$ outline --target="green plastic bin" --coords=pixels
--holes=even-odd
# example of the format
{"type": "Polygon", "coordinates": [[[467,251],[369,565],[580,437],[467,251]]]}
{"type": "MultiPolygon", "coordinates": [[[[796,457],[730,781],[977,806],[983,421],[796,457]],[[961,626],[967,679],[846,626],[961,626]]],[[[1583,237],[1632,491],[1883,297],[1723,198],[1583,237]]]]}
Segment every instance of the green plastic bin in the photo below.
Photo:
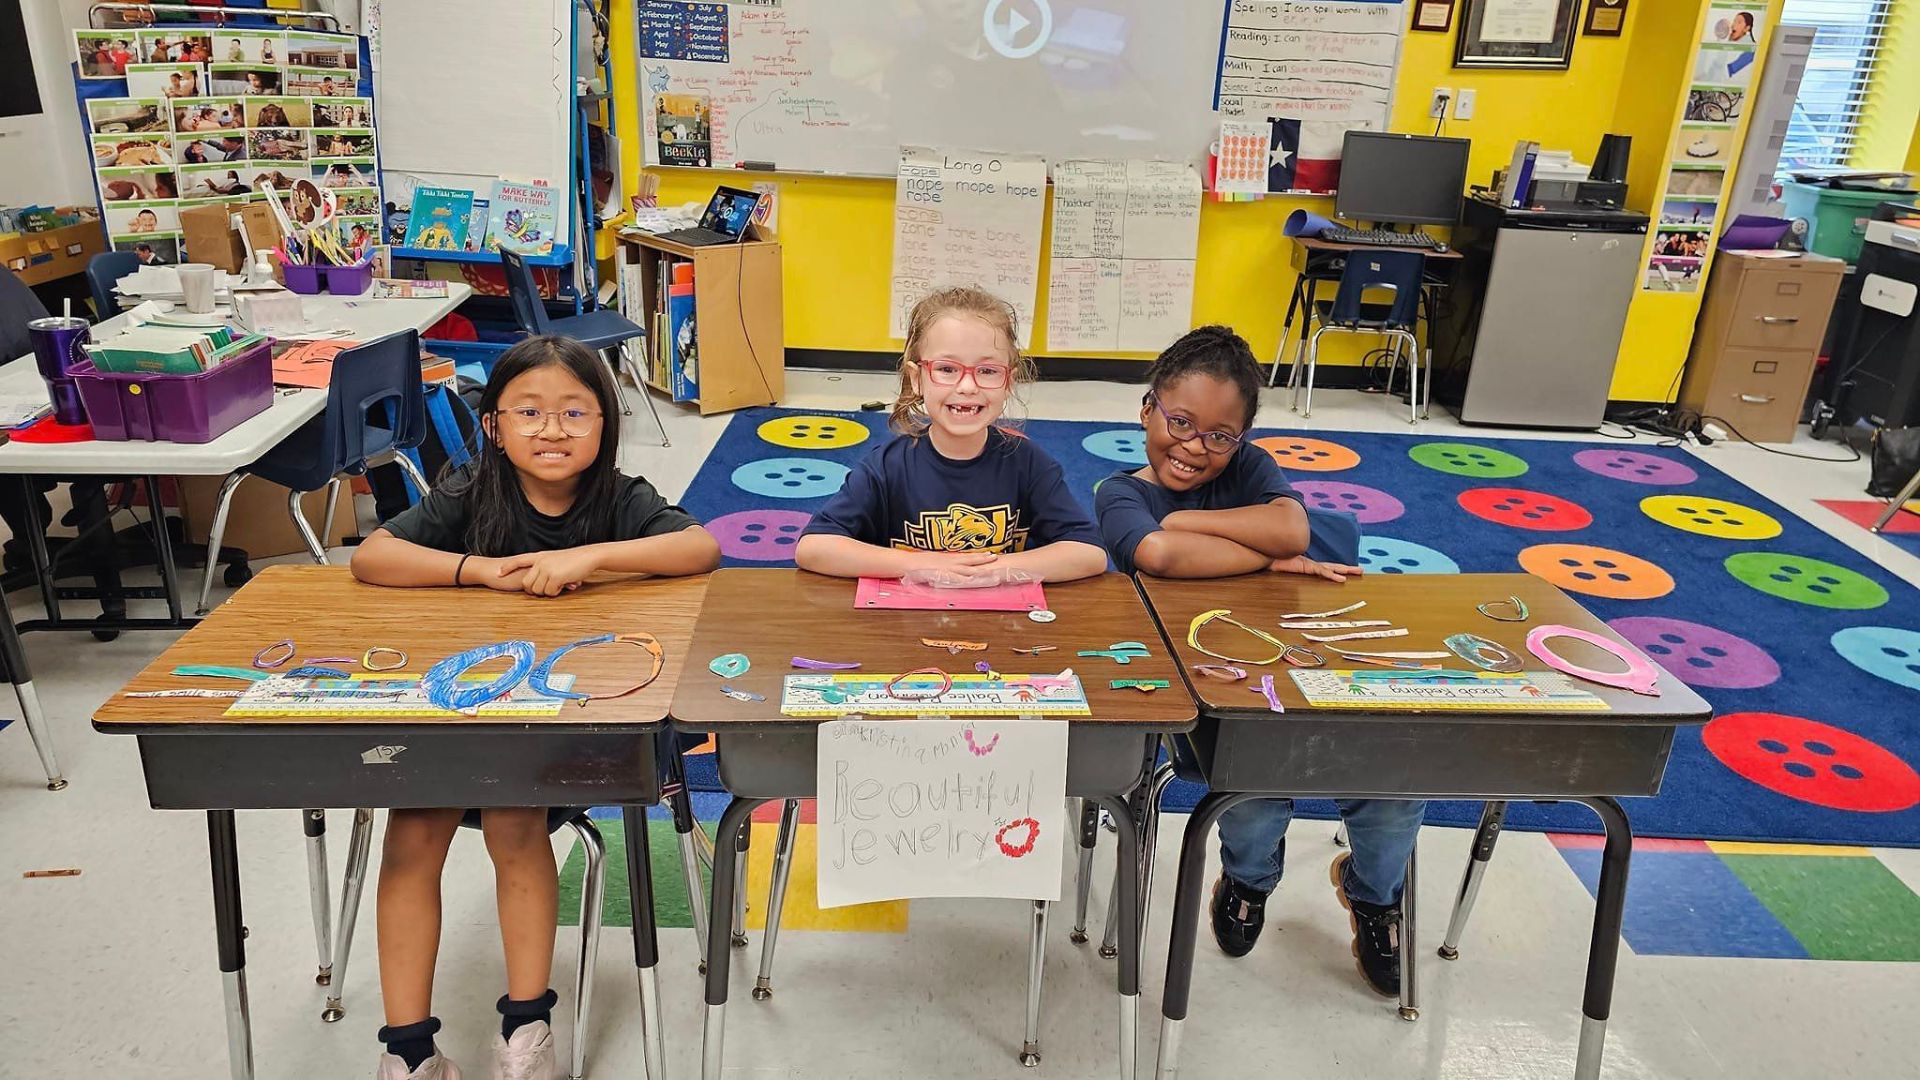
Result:
{"type": "Polygon", "coordinates": [[[1788,217],[1806,219],[1809,223],[1808,249],[1818,254],[1839,258],[1852,265],[1858,261],[1868,222],[1878,204],[1888,201],[1906,201],[1915,197],[1916,191],[1902,188],[1855,190],[1792,181],[1783,184],[1783,199],[1788,217]]]}

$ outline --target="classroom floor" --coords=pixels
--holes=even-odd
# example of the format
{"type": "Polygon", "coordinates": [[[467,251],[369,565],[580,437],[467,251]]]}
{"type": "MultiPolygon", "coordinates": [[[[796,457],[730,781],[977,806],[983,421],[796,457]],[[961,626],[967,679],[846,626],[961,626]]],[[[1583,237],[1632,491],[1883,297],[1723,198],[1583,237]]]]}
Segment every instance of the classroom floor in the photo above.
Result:
{"type": "MultiPolygon", "coordinates": [[[[0,733],[0,1077],[109,1074],[166,1080],[226,1075],[202,816],[149,810],[134,741],[92,732],[89,712],[169,640],[164,634],[128,634],[113,642],[38,634],[26,642],[71,787],[47,793],[22,724],[0,733]],[[22,880],[20,870],[80,866],[82,877],[22,880]]],[[[1357,980],[1345,919],[1326,882],[1332,824],[1301,820],[1288,847],[1292,861],[1259,948],[1243,961],[1226,960],[1202,927],[1181,1076],[1550,1077],[1571,1075],[1591,906],[1580,844],[1518,831],[1502,840],[1457,963],[1434,958],[1470,838],[1466,830],[1427,828],[1421,838],[1421,1019],[1409,1025],[1357,980]]],[[[1007,902],[914,902],[903,933],[788,929],[781,937],[773,1000],[750,1000],[760,935],[735,956],[726,1075],[751,1080],[871,1076],[1089,1078],[1114,1075],[1113,964],[1067,940],[1071,903],[1056,907],[1048,938],[1040,1068],[1016,1064],[1024,1008],[1026,904],[1007,902]]],[[[1776,1079],[1909,1076],[1920,1007],[1920,951],[1863,950],[1900,961],[1759,959],[1740,954],[1717,933],[1739,917],[1728,899],[1702,886],[1694,851],[1671,849],[1637,855],[1627,948],[1622,949],[1604,1073],[1610,1080],[1765,1076],[1776,1079]]],[[[302,839],[294,812],[252,812],[238,819],[257,1073],[262,1078],[372,1076],[380,1014],[372,899],[365,900],[342,1023],[321,1024],[302,839]]],[[[465,834],[449,864],[438,999],[442,1047],[480,1077],[502,983],[489,868],[478,835],[465,834]]],[[[1868,533],[1815,500],[1860,498],[1867,465],[1805,462],[1722,442],[1699,455],[1909,581],[1920,585],[1920,557],[1868,533]]],[[[1805,899],[1856,935],[1919,926],[1920,850],[1778,851],[1778,873],[1812,883],[1832,863],[1882,878],[1875,906],[1851,910],[1812,891],[1805,899]]],[[[588,1072],[597,1077],[644,1075],[626,929],[606,928],[599,951],[588,1072]]],[[[671,412],[667,451],[644,409],[624,422],[624,468],[645,473],[671,498],[682,492],[727,421],[671,412]]],[[[691,932],[664,929],[661,983],[671,1076],[697,1075],[701,1008],[691,932]]],[[[1143,975],[1140,1068],[1153,1061],[1172,878],[1183,816],[1164,821],[1143,975]]],[[[1271,391],[1263,423],[1329,431],[1408,431],[1397,401],[1323,390],[1306,425],[1271,391]]],[[[1139,387],[1055,382],[1028,391],[1033,417],[1120,420],[1136,415],[1139,387]]],[[[789,407],[845,409],[892,394],[890,376],[789,373],[789,407]]],[[[577,930],[563,927],[556,955],[557,1039],[567,1045],[577,930]]],[[[1099,850],[1092,931],[1097,941],[1111,871],[1112,842],[1099,850]]],[[[335,881],[345,857],[348,814],[331,815],[335,881]]],[[[1422,433],[1494,434],[1461,427],[1438,408],[1422,433]]],[[[38,614],[31,595],[16,593],[17,617],[38,614]]],[[[1801,451],[1832,456],[1838,448],[1802,439],[1801,451]]]]}

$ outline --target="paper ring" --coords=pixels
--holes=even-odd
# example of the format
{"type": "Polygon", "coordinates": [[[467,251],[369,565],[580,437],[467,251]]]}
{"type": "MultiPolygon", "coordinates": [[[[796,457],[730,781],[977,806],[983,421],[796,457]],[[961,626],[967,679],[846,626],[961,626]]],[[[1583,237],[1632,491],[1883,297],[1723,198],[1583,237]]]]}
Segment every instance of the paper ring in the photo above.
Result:
{"type": "Polygon", "coordinates": [[[361,666],[366,670],[375,672],[393,670],[405,667],[409,662],[409,656],[405,651],[383,646],[376,646],[365,650],[360,660],[361,666]],[[375,662],[375,656],[390,655],[396,658],[393,663],[381,664],[375,662]]]}
{"type": "Polygon", "coordinates": [[[1524,659],[1503,644],[1472,633],[1457,633],[1444,639],[1445,647],[1457,656],[1478,668],[1498,673],[1517,673],[1524,669],[1524,659]]]}
{"type": "Polygon", "coordinates": [[[1536,626],[1527,636],[1526,646],[1530,652],[1555,670],[1598,684],[1629,690],[1647,696],[1659,696],[1657,684],[1660,669],[1636,650],[1626,650],[1610,639],[1594,633],[1569,626],[1555,625],[1536,626]],[[1582,641],[1614,656],[1628,665],[1626,672],[1602,672],[1576,665],[1550,650],[1546,645],[1548,639],[1564,637],[1582,641]]]}

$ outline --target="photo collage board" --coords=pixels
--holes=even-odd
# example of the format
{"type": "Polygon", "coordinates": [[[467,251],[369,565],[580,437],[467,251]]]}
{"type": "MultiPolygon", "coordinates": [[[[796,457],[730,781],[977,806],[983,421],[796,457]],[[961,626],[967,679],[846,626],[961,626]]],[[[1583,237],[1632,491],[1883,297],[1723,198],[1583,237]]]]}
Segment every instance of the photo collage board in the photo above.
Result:
{"type": "Polygon", "coordinates": [[[1691,293],[1697,291],[1716,236],[1726,223],[1720,220],[1731,172],[1734,167],[1742,118],[1747,111],[1768,8],[1765,3],[1712,0],[1696,51],[1682,119],[1669,150],[1663,194],[1658,204],[1655,232],[1641,286],[1646,291],[1691,293]]]}
{"type": "Polygon", "coordinates": [[[146,263],[169,264],[185,260],[180,213],[198,206],[263,200],[270,184],[289,213],[307,223],[330,210],[341,241],[359,256],[380,242],[381,214],[377,145],[371,98],[359,95],[360,39],[352,35],[283,29],[220,28],[184,26],[74,31],[81,79],[125,81],[125,95],[85,100],[88,137],[111,248],[136,253],[146,263]],[[295,191],[303,179],[313,186],[295,191]]]}

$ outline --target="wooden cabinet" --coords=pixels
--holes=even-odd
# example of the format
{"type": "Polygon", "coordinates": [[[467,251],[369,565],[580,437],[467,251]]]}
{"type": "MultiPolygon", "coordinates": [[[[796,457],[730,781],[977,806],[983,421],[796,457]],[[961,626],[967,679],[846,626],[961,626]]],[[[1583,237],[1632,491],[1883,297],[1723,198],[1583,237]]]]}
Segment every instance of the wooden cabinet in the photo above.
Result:
{"type": "Polygon", "coordinates": [[[1716,261],[1679,394],[1678,405],[1706,417],[1717,417],[1749,439],[1764,442],[1790,442],[1794,433],[1845,268],[1843,261],[1813,254],[1777,259],[1722,252],[1716,261]]]}
{"type": "Polygon", "coordinates": [[[643,234],[622,233],[618,265],[622,312],[647,329],[644,367],[650,389],[699,408],[702,415],[779,402],[784,395],[784,337],[781,244],[770,239],[751,239],[732,244],[693,247],[643,234]],[[676,323],[668,309],[674,281],[687,275],[691,266],[692,328],[685,341],[674,342],[676,323]],[[697,356],[696,392],[675,392],[685,385],[671,376],[676,347],[697,356]]]}

